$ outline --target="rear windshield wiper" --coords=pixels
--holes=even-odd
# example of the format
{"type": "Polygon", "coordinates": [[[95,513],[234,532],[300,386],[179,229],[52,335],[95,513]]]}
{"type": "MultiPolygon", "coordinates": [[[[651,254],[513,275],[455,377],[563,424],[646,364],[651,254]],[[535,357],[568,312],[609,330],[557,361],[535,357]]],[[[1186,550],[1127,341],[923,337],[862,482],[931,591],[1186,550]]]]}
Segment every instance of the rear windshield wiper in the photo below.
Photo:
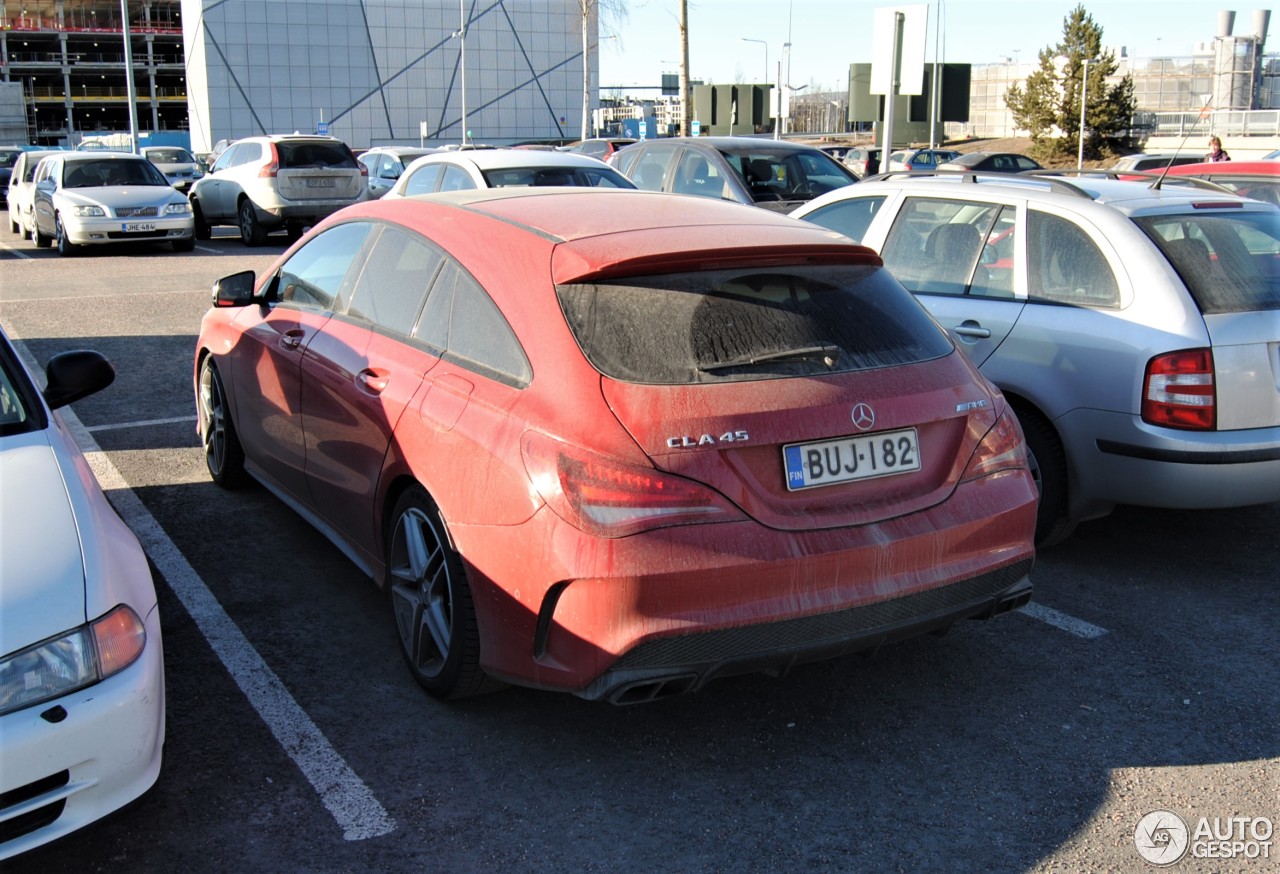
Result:
{"type": "Polygon", "coordinates": [[[699,365],[699,371],[708,373],[717,371],[768,363],[810,360],[820,356],[824,365],[829,369],[834,367],[842,351],[840,347],[833,344],[826,344],[752,355],[730,361],[699,365]]]}

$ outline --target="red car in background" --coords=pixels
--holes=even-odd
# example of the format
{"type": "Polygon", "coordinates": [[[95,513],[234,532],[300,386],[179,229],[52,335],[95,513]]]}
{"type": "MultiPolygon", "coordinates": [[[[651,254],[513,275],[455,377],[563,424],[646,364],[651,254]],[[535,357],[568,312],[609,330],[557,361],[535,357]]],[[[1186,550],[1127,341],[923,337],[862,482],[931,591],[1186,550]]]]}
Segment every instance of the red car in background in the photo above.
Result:
{"type": "Polygon", "coordinates": [[[1223,186],[1240,196],[1280,205],[1280,161],[1264,160],[1260,161],[1240,161],[1208,162],[1180,165],[1169,168],[1166,175],[1174,177],[1188,176],[1207,180],[1223,186]]]}
{"type": "Polygon", "coordinates": [[[529,188],[470,191],[356,205],[324,220],[258,279],[246,272],[219,280],[200,332],[193,368],[199,426],[212,478],[229,487],[251,475],[315,525],[385,589],[404,658],[418,682],[438,698],[464,697],[509,682],[627,704],[692,690],[720,675],[776,670],[1015,609],[1029,601],[1036,499],[1019,424],[1003,399],[870,251],[826,230],[742,205],[642,192],[529,188]]]}

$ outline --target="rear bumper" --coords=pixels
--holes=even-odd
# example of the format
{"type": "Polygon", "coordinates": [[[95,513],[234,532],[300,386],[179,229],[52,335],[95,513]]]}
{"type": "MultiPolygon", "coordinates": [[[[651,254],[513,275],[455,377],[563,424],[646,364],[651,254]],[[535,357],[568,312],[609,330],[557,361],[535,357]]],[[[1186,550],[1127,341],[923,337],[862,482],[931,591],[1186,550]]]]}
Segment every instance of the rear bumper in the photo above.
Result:
{"type": "Polygon", "coordinates": [[[999,570],[929,591],[841,611],[789,620],[655,640],[633,648],[578,695],[589,700],[605,700],[615,704],[639,703],[696,690],[715,678],[744,673],[782,673],[797,664],[874,650],[887,643],[929,632],[943,631],[963,619],[985,619],[1020,608],[1031,601],[1032,586],[1027,576],[1032,563],[1029,559],[999,570]]]}
{"type": "Polygon", "coordinates": [[[712,678],[733,673],[780,670],[795,663],[873,648],[887,641],[940,628],[970,616],[990,615],[1021,603],[1034,552],[1032,544],[1037,496],[1028,472],[1019,469],[961,485],[944,502],[929,509],[862,526],[783,532],[751,521],[667,528],[613,540],[589,537],[544,509],[520,526],[449,526],[456,545],[467,564],[481,636],[481,664],[491,675],[517,684],[566,691],[590,698],[624,702],[699,688],[712,678]]]}
{"type": "Polygon", "coordinates": [[[1134,416],[1091,411],[1070,414],[1057,424],[1068,452],[1073,473],[1073,516],[1082,503],[1127,504],[1173,509],[1204,509],[1255,505],[1280,500],[1280,427],[1228,431],[1196,432],[1152,427],[1134,416]]]}

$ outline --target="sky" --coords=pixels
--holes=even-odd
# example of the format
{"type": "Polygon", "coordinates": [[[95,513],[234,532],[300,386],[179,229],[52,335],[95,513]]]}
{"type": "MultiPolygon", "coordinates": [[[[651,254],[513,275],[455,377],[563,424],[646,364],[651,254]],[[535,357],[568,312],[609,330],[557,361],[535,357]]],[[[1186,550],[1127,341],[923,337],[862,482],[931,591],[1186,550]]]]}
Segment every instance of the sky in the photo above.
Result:
{"type": "MultiPolygon", "coordinates": [[[[849,63],[871,62],[874,10],[895,4],[870,0],[687,0],[691,78],[712,82],[756,82],[775,79],[785,43],[791,42],[789,83],[830,90],[844,90],[849,63]]],[[[974,64],[1001,63],[1008,59],[1035,64],[1039,51],[1061,41],[1064,19],[1078,3],[1074,0],[921,0],[929,15],[925,60],[934,59],[936,19],[944,24],[937,44],[939,60],[974,64]]],[[[1248,5],[1160,0],[1086,0],[1083,7],[1103,30],[1104,47],[1126,47],[1130,57],[1186,56],[1195,44],[1214,39],[1219,9],[1235,9],[1235,36],[1252,34],[1253,10],[1269,8],[1270,0],[1254,0],[1248,5]]],[[[679,0],[614,0],[613,5],[626,7],[624,20],[603,16],[600,28],[600,83],[603,93],[618,87],[659,85],[661,73],[680,71],[679,0]]],[[[1273,13],[1266,46],[1273,52],[1280,43],[1280,16],[1273,13]]]]}

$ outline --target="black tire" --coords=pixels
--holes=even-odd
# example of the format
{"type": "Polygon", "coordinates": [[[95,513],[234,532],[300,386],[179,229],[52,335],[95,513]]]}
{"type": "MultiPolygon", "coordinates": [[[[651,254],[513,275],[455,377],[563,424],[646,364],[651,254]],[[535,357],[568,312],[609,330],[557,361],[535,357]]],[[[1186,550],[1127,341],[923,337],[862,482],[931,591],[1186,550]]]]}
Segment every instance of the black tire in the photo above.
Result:
{"type": "Polygon", "coordinates": [[[190,252],[194,250],[196,239],[194,235],[186,238],[177,238],[172,241],[172,247],[174,252],[190,252]]]}
{"type": "Polygon", "coordinates": [[[286,225],[286,230],[287,238],[290,244],[294,243],[302,237],[305,231],[305,225],[295,222],[291,222],[286,225]]]}
{"type": "Polygon", "coordinates": [[[1051,424],[1039,413],[1025,406],[1018,406],[1016,411],[1026,439],[1032,475],[1040,495],[1035,539],[1037,547],[1044,548],[1060,543],[1072,533],[1077,523],[1068,516],[1067,462],[1060,439],[1051,424]]]}
{"type": "Polygon", "coordinates": [[[205,219],[198,203],[192,203],[194,226],[194,239],[204,241],[211,239],[212,229],[205,219]]]}
{"type": "Polygon", "coordinates": [[[34,224],[32,234],[33,240],[37,248],[49,248],[52,244],[53,238],[44,235],[40,230],[38,224],[34,224]]]}
{"type": "Polygon", "coordinates": [[[210,354],[202,361],[199,376],[197,406],[199,431],[204,449],[207,467],[214,482],[225,488],[232,489],[243,485],[247,479],[244,467],[244,453],[229,410],[224,386],[213,359],[210,354]]]}
{"type": "Polygon", "coordinates": [[[61,220],[60,216],[55,215],[55,238],[57,250],[60,256],[72,256],[78,253],[79,247],[69,241],[66,234],[64,226],[61,220]]]}
{"type": "Polygon", "coordinates": [[[238,211],[239,226],[243,242],[248,246],[255,247],[263,245],[266,240],[267,233],[257,218],[255,209],[252,203],[248,198],[244,198],[240,203],[238,211]]]}
{"type": "Polygon", "coordinates": [[[417,682],[432,696],[443,699],[458,699],[502,688],[502,684],[488,678],[479,665],[479,635],[472,597],[462,561],[450,546],[437,508],[424,489],[415,485],[402,494],[389,518],[384,537],[387,566],[387,586],[392,618],[405,661],[417,682]]]}

